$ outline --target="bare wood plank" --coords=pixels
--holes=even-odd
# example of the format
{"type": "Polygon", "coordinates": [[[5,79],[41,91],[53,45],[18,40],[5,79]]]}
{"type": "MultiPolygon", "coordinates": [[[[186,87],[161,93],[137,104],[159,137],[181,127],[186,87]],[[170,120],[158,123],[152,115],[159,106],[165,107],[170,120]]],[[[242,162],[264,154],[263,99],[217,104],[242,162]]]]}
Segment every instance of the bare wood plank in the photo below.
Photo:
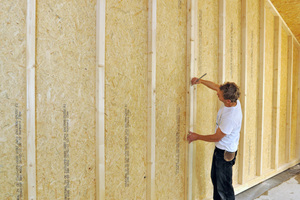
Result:
{"type": "Polygon", "coordinates": [[[156,13],[157,5],[156,0],[148,0],[149,7],[148,14],[148,111],[147,124],[148,128],[147,139],[147,188],[146,195],[148,200],[152,200],[156,199],[155,192],[155,133],[155,116],[156,106],[155,108],[156,94],[155,92],[156,88],[156,13]]]}
{"type": "Polygon", "coordinates": [[[263,139],[264,131],[263,133],[264,127],[264,97],[265,91],[264,93],[265,87],[265,45],[266,23],[265,1],[265,0],[260,0],[260,55],[259,53],[260,58],[259,63],[260,61],[259,68],[259,81],[258,102],[258,107],[257,128],[257,143],[258,147],[257,152],[257,167],[256,172],[257,176],[261,176],[262,175],[263,157],[263,139]]]}
{"type": "Polygon", "coordinates": [[[28,199],[33,200],[37,199],[36,192],[36,147],[35,142],[36,138],[35,121],[35,64],[36,66],[35,59],[36,44],[35,42],[36,34],[35,30],[36,30],[36,0],[27,0],[27,14],[26,18],[27,26],[27,36],[26,57],[27,79],[27,172],[28,180],[27,178],[28,192],[28,199]]]}
{"type": "MultiPolygon", "coordinates": [[[[188,0],[187,3],[187,97],[186,95],[187,101],[187,106],[186,125],[187,123],[186,131],[188,134],[188,131],[193,131],[194,127],[195,117],[196,113],[194,112],[196,100],[196,87],[191,86],[191,78],[195,76],[195,27],[196,7],[195,0],[188,0]]],[[[193,150],[194,152],[194,147],[193,143],[189,144],[187,142],[186,149],[186,164],[185,168],[186,172],[186,184],[185,182],[186,199],[191,200],[193,199],[193,166],[194,164],[193,159],[194,155],[193,150]]]]}
{"type": "Polygon", "coordinates": [[[279,147],[279,140],[280,110],[280,87],[281,79],[280,81],[281,69],[281,21],[279,17],[275,15],[274,20],[274,72],[273,93],[273,112],[272,116],[273,120],[272,125],[272,156],[271,155],[272,161],[272,168],[277,170],[278,166],[278,159],[279,153],[278,155],[279,147]]]}
{"type": "Polygon", "coordinates": [[[96,74],[97,78],[96,89],[96,107],[97,111],[96,116],[96,200],[105,200],[105,6],[106,0],[97,0],[97,13],[96,36],[96,46],[97,44],[96,51],[96,74]]]}
{"type": "Polygon", "coordinates": [[[286,126],[287,124],[286,137],[286,162],[288,162],[290,161],[291,149],[291,141],[292,121],[292,107],[293,101],[292,103],[293,79],[293,40],[292,36],[289,36],[288,39],[288,73],[287,82],[288,80],[287,87],[288,91],[287,92],[287,106],[286,104],[287,113],[286,126]]]}
{"type": "Polygon", "coordinates": [[[243,184],[245,175],[244,176],[245,156],[245,148],[246,128],[247,126],[246,121],[246,117],[247,109],[246,111],[247,99],[247,4],[246,0],[242,0],[241,4],[242,8],[242,21],[241,19],[242,27],[241,25],[242,31],[242,46],[241,73],[241,104],[244,117],[243,118],[241,130],[240,134],[239,153],[239,161],[238,176],[238,180],[239,184],[243,184]]]}

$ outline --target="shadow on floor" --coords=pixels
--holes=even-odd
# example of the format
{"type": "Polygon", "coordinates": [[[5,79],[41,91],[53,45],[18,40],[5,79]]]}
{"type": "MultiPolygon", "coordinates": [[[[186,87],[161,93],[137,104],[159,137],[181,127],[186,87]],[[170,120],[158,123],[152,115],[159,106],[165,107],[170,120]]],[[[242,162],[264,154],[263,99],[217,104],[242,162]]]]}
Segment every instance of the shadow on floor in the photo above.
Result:
{"type": "Polygon", "coordinates": [[[294,200],[299,200],[300,198],[300,164],[297,165],[269,179],[243,192],[237,195],[236,196],[236,200],[255,200],[253,199],[260,200],[287,200],[285,199],[294,200]]]}

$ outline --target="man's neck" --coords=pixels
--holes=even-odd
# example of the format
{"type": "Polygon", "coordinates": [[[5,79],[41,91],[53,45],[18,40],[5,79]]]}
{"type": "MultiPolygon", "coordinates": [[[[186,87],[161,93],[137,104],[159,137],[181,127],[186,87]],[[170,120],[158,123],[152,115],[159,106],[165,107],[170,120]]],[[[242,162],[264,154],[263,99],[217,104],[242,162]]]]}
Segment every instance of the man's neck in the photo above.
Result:
{"type": "Polygon", "coordinates": [[[225,107],[235,107],[237,104],[237,102],[232,102],[228,103],[224,103],[225,107]]]}

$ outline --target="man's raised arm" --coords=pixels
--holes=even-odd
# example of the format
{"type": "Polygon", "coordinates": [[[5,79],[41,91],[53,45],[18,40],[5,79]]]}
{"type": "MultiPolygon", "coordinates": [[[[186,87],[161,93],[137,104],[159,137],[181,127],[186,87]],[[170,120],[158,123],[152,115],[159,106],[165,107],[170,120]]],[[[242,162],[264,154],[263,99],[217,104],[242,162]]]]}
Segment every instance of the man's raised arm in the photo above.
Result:
{"type": "Polygon", "coordinates": [[[204,85],[213,90],[218,91],[220,87],[221,86],[217,84],[210,81],[200,79],[198,82],[197,79],[199,78],[195,77],[191,80],[192,85],[196,84],[200,84],[200,83],[204,85]]]}

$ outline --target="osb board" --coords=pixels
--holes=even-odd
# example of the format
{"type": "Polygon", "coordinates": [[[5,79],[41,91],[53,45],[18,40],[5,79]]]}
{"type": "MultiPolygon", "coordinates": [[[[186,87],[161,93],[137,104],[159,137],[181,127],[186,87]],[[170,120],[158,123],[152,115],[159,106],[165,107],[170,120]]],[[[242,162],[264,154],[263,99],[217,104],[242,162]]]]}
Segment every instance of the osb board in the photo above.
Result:
{"type": "Polygon", "coordinates": [[[225,56],[226,57],[225,64],[225,81],[229,81],[234,82],[239,85],[240,83],[240,74],[241,52],[241,1],[237,0],[232,0],[231,2],[226,4],[226,23],[225,21],[226,29],[226,43],[225,47],[226,51],[225,56]]]}
{"type": "Polygon", "coordinates": [[[281,76],[280,89],[280,119],[279,140],[279,156],[278,158],[279,166],[285,163],[286,159],[286,138],[287,140],[286,133],[287,129],[286,125],[287,115],[287,106],[286,108],[287,102],[287,90],[288,92],[287,85],[287,71],[288,73],[287,67],[288,61],[287,63],[288,57],[288,37],[286,32],[283,28],[281,31],[281,73],[280,78],[281,76]]]}
{"type": "MultiPolygon", "coordinates": [[[[226,2],[226,20],[225,24],[226,28],[225,58],[225,82],[229,81],[230,82],[234,82],[240,86],[241,68],[241,0],[232,0],[230,3],[226,2]]],[[[233,184],[236,184],[238,179],[238,161],[233,168],[233,184]]]]}
{"type": "Polygon", "coordinates": [[[0,14],[0,39],[1,43],[0,52],[0,120],[0,174],[0,199],[25,199],[27,194],[26,189],[26,118],[26,20],[26,1],[16,1],[2,0],[0,4],[1,9],[0,14]]]}
{"type": "Polygon", "coordinates": [[[274,57],[274,17],[270,10],[266,9],[266,21],[265,44],[265,73],[264,92],[265,90],[264,99],[264,122],[263,151],[263,173],[271,169],[271,156],[272,136],[272,121],[273,123],[272,114],[273,91],[273,79],[274,57]]]}
{"type": "Polygon", "coordinates": [[[246,1],[247,5],[247,25],[247,45],[246,49],[247,57],[247,85],[246,83],[247,91],[247,101],[246,110],[247,110],[245,118],[246,118],[246,133],[244,150],[245,152],[245,169],[245,181],[253,179],[256,175],[257,153],[257,117],[258,85],[258,80],[259,74],[258,70],[259,58],[259,5],[260,0],[253,0],[251,1],[246,1]]]}
{"type": "Polygon", "coordinates": [[[297,158],[297,145],[296,147],[297,141],[297,114],[298,102],[298,98],[299,98],[297,93],[298,91],[298,83],[299,79],[298,75],[299,65],[299,50],[294,44],[293,49],[293,72],[292,77],[293,75],[292,94],[292,120],[291,139],[291,144],[290,148],[291,150],[290,159],[293,160],[297,158]]]}
{"type": "Polygon", "coordinates": [[[297,39],[299,42],[300,40],[300,31],[299,33],[300,27],[300,23],[299,25],[300,17],[299,12],[300,8],[300,4],[299,0],[283,0],[285,1],[279,0],[271,0],[271,1],[278,11],[286,23],[297,39]]]}
{"type": "Polygon", "coordinates": [[[146,199],[146,178],[147,128],[147,96],[148,92],[147,87],[147,15],[147,1],[125,1],[106,1],[106,45],[105,50],[106,62],[105,109],[105,123],[106,135],[105,133],[106,164],[105,181],[106,199],[146,199]]]}
{"type": "MultiPolygon", "coordinates": [[[[196,48],[198,49],[196,54],[197,64],[197,76],[199,77],[205,73],[208,73],[203,79],[212,81],[218,84],[218,31],[219,27],[218,20],[218,1],[200,0],[198,2],[198,8],[196,21],[197,23],[197,33],[196,31],[197,39],[196,48]]],[[[193,193],[193,199],[204,199],[212,196],[213,189],[210,176],[212,159],[215,143],[199,142],[195,142],[195,166],[193,178],[194,178],[193,193]]],[[[203,85],[197,85],[197,107],[194,112],[196,112],[196,122],[194,126],[194,131],[205,135],[214,134],[216,122],[217,108],[218,99],[215,91],[208,88],[203,85]]]]}
{"type": "Polygon", "coordinates": [[[184,189],[185,183],[185,151],[187,143],[185,138],[187,134],[185,125],[186,119],[186,69],[187,23],[186,1],[174,1],[164,0],[157,2],[157,42],[156,47],[157,51],[156,97],[156,143],[155,156],[156,160],[155,169],[155,190],[157,199],[184,199],[186,194],[184,189]]]}
{"type": "Polygon", "coordinates": [[[37,5],[37,27],[36,32],[37,36],[36,65],[36,139],[37,183],[37,199],[95,199],[95,194],[95,84],[96,82],[95,71],[96,54],[95,29],[96,20],[95,1],[69,1],[59,2],[52,0],[47,1],[39,1],[37,5]]]}

